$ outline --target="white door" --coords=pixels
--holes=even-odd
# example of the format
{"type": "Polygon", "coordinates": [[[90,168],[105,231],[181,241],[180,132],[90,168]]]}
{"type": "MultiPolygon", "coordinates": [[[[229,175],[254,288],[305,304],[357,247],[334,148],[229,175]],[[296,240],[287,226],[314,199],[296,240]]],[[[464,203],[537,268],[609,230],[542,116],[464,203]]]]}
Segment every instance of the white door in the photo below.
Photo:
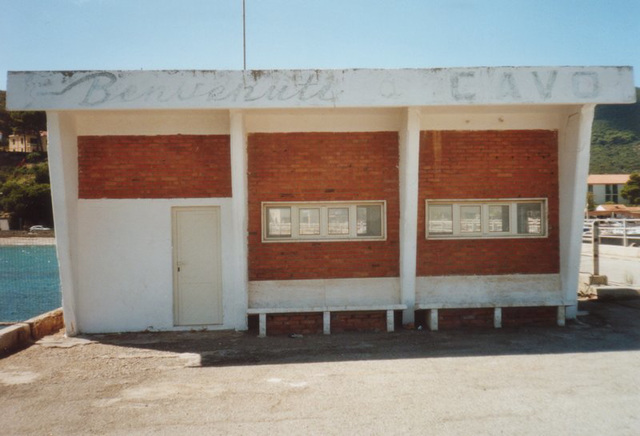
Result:
{"type": "Polygon", "coordinates": [[[173,229],[174,315],[174,321],[176,325],[200,325],[223,324],[221,270],[220,217],[219,207],[186,207],[172,209],[173,229]]]}

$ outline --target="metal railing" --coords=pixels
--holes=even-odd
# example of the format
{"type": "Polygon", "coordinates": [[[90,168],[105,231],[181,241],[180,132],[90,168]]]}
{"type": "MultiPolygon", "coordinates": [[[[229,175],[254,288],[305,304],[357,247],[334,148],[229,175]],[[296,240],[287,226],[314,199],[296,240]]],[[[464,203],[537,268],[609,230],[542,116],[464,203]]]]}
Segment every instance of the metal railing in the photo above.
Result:
{"type": "Polygon", "coordinates": [[[599,231],[599,239],[601,244],[628,246],[640,246],[640,219],[588,219],[584,221],[582,243],[592,243],[594,236],[594,223],[597,223],[599,231]]]}

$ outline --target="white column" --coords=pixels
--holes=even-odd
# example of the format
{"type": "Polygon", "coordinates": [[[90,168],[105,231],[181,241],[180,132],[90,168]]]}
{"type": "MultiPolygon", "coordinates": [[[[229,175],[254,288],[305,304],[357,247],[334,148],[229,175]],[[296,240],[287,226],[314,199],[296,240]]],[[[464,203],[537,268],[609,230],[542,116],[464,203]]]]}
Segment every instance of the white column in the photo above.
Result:
{"type": "Polygon", "coordinates": [[[387,310],[386,312],[387,328],[387,332],[393,332],[395,327],[394,322],[394,311],[392,310],[387,310]]]}
{"type": "Polygon", "coordinates": [[[494,328],[502,328],[502,308],[498,307],[494,308],[494,328]]]}
{"type": "Polygon", "coordinates": [[[247,330],[248,286],[248,242],[247,238],[248,226],[248,191],[247,168],[247,140],[244,115],[241,110],[230,110],[230,136],[231,158],[232,193],[233,240],[235,248],[233,253],[234,277],[234,292],[241,294],[234,300],[240,302],[239,307],[235,307],[230,310],[238,317],[238,329],[247,330]]]}
{"type": "Polygon", "coordinates": [[[586,204],[587,180],[589,164],[591,137],[591,130],[595,106],[591,104],[577,107],[573,107],[569,110],[563,123],[565,127],[559,130],[559,191],[560,251],[560,271],[562,287],[566,307],[566,318],[575,318],[577,311],[577,293],[584,209],[586,204]]]}
{"type": "Polygon", "coordinates": [[[77,136],[74,115],[69,113],[47,112],[48,154],[57,254],[59,266],[61,291],[66,334],[73,337],[79,333],[77,317],[77,281],[76,266],[72,261],[77,258],[77,232],[78,174],[77,143],[77,136]]]}
{"type": "Polygon", "coordinates": [[[427,322],[429,326],[430,331],[437,331],[438,329],[438,309],[431,309],[427,310],[427,322]]]}
{"type": "Polygon", "coordinates": [[[323,333],[328,336],[331,332],[330,326],[331,324],[331,313],[332,312],[327,311],[323,312],[323,333]]]}
{"type": "Polygon", "coordinates": [[[404,126],[400,133],[399,167],[400,203],[400,277],[401,303],[407,305],[407,309],[403,314],[403,323],[414,322],[414,311],[416,288],[417,224],[419,153],[420,131],[420,111],[416,108],[407,108],[404,126]]]}

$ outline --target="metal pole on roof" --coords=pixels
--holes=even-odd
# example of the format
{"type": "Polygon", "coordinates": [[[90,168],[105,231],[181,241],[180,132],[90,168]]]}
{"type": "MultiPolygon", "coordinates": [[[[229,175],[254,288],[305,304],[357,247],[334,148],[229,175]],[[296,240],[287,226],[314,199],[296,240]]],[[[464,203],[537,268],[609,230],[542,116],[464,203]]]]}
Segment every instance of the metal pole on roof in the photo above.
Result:
{"type": "Polygon", "coordinates": [[[246,4],[245,6],[246,0],[243,0],[242,4],[243,6],[243,17],[242,15],[243,21],[243,71],[246,71],[246,4]]]}

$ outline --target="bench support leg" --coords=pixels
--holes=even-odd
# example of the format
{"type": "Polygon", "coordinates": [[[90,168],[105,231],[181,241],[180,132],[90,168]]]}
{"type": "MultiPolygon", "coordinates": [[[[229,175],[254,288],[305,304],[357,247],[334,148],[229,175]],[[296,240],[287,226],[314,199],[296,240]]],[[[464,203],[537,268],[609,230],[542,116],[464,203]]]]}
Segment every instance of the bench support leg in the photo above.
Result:
{"type": "Polygon", "coordinates": [[[438,309],[431,309],[427,311],[427,313],[428,323],[430,331],[437,331],[438,329],[438,309]]]}
{"type": "Polygon", "coordinates": [[[260,313],[259,316],[259,337],[266,337],[266,314],[264,313],[260,313]]]}
{"type": "Polygon", "coordinates": [[[323,311],[323,333],[328,336],[331,332],[330,323],[331,325],[331,314],[329,311],[325,311],[324,313],[323,311]]]}
{"type": "Polygon", "coordinates": [[[501,328],[502,326],[502,308],[498,307],[497,307],[495,308],[494,309],[494,328],[501,328]]]}
{"type": "Polygon", "coordinates": [[[557,309],[557,325],[562,327],[565,326],[566,320],[566,310],[565,306],[558,306],[557,309]]]}
{"type": "Polygon", "coordinates": [[[393,332],[394,330],[394,311],[392,310],[387,310],[386,312],[387,328],[387,332],[393,332]]]}

